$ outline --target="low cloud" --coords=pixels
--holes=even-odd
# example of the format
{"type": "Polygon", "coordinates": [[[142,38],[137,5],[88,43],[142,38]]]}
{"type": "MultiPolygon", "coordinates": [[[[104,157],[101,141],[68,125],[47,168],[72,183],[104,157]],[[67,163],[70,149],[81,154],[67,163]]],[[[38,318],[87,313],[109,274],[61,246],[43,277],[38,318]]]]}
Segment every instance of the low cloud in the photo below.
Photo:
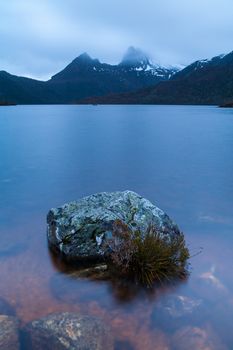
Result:
{"type": "Polygon", "coordinates": [[[204,2],[200,0],[191,1],[179,0],[146,0],[142,3],[141,1],[105,0],[94,1],[88,0],[69,0],[65,2],[60,0],[13,0],[0,3],[0,40],[1,48],[0,69],[9,71],[15,74],[31,76],[46,79],[61,69],[79,54],[85,51],[105,62],[116,63],[120,61],[123,54],[129,45],[134,45],[149,52],[154,61],[163,64],[188,64],[197,59],[208,57],[233,50],[232,43],[233,30],[232,19],[233,5],[232,0],[208,0],[204,2]]]}

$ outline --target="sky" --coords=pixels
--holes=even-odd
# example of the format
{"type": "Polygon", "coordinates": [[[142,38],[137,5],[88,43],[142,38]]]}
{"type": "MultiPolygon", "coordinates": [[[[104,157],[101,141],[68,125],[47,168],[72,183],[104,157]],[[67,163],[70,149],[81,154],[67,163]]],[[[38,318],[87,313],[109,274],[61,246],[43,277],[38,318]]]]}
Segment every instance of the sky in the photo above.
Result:
{"type": "Polygon", "coordinates": [[[215,56],[219,54],[231,52],[233,48],[233,0],[135,0],[4,0],[0,0],[0,70],[5,70],[13,74],[46,80],[62,69],[81,53],[86,52],[94,58],[99,58],[101,62],[105,62],[115,64],[121,61],[122,56],[129,46],[135,46],[146,52],[155,63],[166,65],[187,65],[196,60],[215,56]]]}

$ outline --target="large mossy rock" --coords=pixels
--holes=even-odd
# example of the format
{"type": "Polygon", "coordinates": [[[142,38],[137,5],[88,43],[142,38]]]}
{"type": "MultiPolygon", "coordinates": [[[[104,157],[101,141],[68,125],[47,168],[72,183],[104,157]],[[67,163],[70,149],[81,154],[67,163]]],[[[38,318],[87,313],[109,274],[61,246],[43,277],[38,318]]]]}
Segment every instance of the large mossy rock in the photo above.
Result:
{"type": "Polygon", "coordinates": [[[106,255],[107,247],[106,242],[112,239],[113,226],[116,221],[126,225],[128,229],[134,231],[139,230],[144,233],[150,225],[154,226],[159,233],[166,238],[181,234],[176,224],[170,219],[168,215],[149,201],[132,191],[125,191],[123,192],[114,192],[110,193],[106,192],[95,194],[50,210],[47,217],[48,229],[48,239],[50,246],[60,253],[69,260],[84,259],[84,260],[99,259],[106,255]]]}
{"type": "Polygon", "coordinates": [[[56,313],[58,314],[53,314],[38,320],[33,321],[26,326],[24,330],[24,335],[25,349],[30,350],[67,350],[65,349],[74,350],[78,349],[81,350],[113,350],[113,339],[111,331],[102,321],[95,317],[89,316],[85,316],[74,313],[56,313]]]}

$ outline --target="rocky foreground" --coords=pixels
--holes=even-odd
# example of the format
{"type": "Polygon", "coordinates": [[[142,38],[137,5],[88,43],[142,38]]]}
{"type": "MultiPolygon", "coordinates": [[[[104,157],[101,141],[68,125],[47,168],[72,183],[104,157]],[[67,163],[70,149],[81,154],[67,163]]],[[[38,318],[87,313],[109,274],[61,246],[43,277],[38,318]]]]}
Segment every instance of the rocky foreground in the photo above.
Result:
{"type": "Polygon", "coordinates": [[[33,321],[22,327],[20,325],[20,321],[15,315],[10,306],[4,301],[0,299],[0,349],[5,350],[56,350],[73,350],[77,349],[82,350],[113,350],[114,346],[112,333],[110,328],[99,319],[95,317],[73,313],[60,313],[50,314],[49,316],[33,321]],[[2,314],[3,312],[8,314],[2,314]]]}
{"type": "MultiPolygon", "coordinates": [[[[97,317],[75,313],[55,313],[29,323],[22,327],[20,321],[16,316],[12,308],[4,300],[0,299],[0,349],[7,350],[113,350],[134,349],[132,344],[125,341],[117,341],[112,332],[112,329],[97,317]],[[3,312],[8,314],[1,315],[3,312]]],[[[201,328],[196,325],[200,319],[200,308],[204,306],[202,300],[196,298],[192,299],[184,295],[172,295],[164,300],[162,299],[158,302],[151,315],[153,321],[163,326],[167,333],[154,329],[155,336],[150,344],[142,340],[141,347],[139,344],[135,349],[173,350],[227,350],[227,348],[210,325],[203,324],[201,328]]]]}
{"type": "MultiPolygon", "coordinates": [[[[68,258],[94,260],[99,261],[108,255],[109,245],[112,239],[114,222],[119,221],[131,232],[139,230],[143,233],[149,225],[153,226],[164,240],[169,241],[182,235],[177,226],[163,211],[144,198],[131,191],[109,193],[101,193],[84,198],[79,201],[67,204],[60,208],[52,209],[48,215],[48,239],[54,249],[68,258]]],[[[50,314],[38,320],[34,320],[26,325],[22,325],[15,312],[8,303],[0,299],[0,349],[15,350],[69,350],[113,350],[115,340],[111,328],[100,319],[96,317],[67,312],[50,314]]],[[[106,264],[99,264],[90,270],[86,268],[78,274],[93,277],[93,271],[98,275],[106,270],[106,264]]]]}

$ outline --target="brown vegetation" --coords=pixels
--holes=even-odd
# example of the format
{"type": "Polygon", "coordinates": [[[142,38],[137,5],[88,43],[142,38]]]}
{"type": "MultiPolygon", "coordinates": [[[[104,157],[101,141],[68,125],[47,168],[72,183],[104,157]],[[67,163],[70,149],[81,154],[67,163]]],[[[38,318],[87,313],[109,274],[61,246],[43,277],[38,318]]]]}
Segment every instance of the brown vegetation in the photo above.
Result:
{"type": "Polygon", "coordinates": [[[172,237],[169,235],[164,235],[156,231],[156,229],[151,225],[144,233],[140,230],[134,231],[130,229],[119,221],[114,223],[113,237],[109,245],[110,249],[110,254],[113,271],[122,276],[128,277],[132,279],[136,282],[151,287],[155,281],[163,282],[164,280],[169,281],[174,278],[181,278],[187,275],[187,261],[189,257],[189,252],[186,246],[183,234],[172,237]]]}

